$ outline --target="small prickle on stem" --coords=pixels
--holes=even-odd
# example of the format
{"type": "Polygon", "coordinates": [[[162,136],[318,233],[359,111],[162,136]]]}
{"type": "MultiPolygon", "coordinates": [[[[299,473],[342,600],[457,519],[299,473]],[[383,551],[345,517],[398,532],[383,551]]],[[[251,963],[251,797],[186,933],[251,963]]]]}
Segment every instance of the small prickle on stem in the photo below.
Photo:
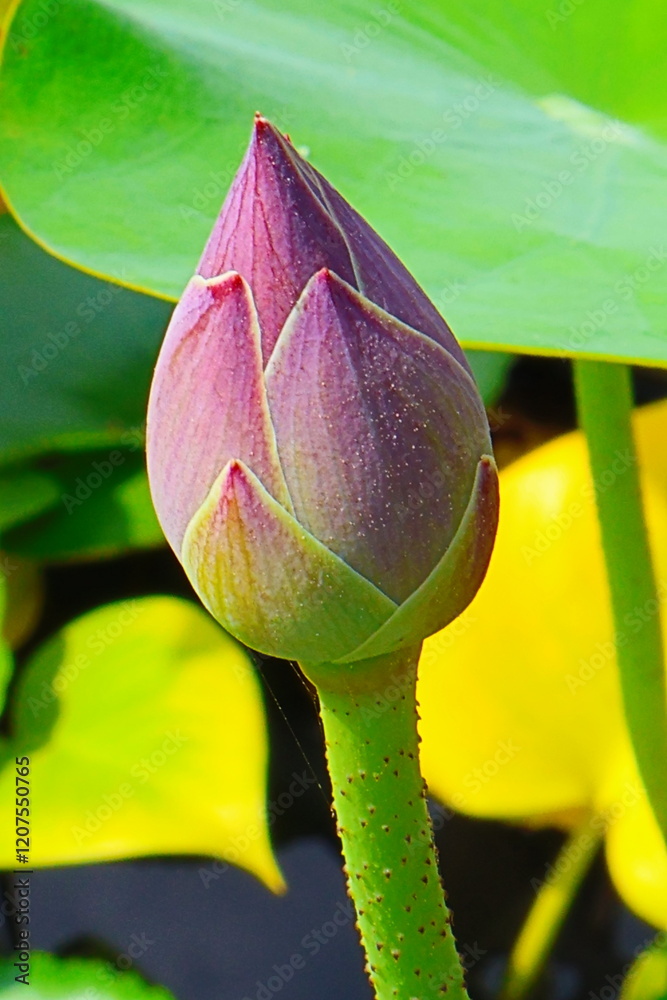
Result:
{"type": "Polygon", "coordinates": [[[351,670],[331,665],[306,666],[303,670],[318,690],[339,831],[342,841],[349,892],[355,902],[358,926],[367,957],[367,969],[378,1000],[429,1000],[446,995],[451,1000],[464,1000],[467,996],[438,869],[423,780],[419,768],[415,688],[419,648],[368,662],[351,670]]]}

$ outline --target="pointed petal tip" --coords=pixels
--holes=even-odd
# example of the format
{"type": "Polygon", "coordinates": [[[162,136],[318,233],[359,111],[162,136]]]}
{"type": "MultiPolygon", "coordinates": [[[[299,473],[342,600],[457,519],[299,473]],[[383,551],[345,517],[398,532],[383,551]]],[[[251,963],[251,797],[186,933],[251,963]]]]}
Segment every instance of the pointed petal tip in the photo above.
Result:
{"type": "Polygon", "coordinates": [[[332,310],[334,314],[342,315],[351,309],[354,314],[365,313],[370,306],[371,311],[377,308],[363,297],[356,289],[329,267],[323,267],[314,274],[308,282],[301,296],[301,303],[315,304],[328,310],[332,310]]]}
{"type": "Polygon", "coordinates": [[[206,283],[210,285],[225,285],[229,287],[238,287],[245,284],[245,280],[239,272],[232,269],[224,272],[209,279],[205,279],[206,283]]]}
{"type": "Polygon", "coordinates": [[[223,480],[227,489],[234,489],[238,483],[247,481],[246,468],[243,462],[237,458],[231,458],[228,462],[223,471],[223,480]]]}
{"type": "Polygon", "coordinates": [[[219,500],[220,510],[223,515],[229,515],[233,507],[238,509],[239,505],[252,494],[253,487],[251,481],[251,475],[247,465],[241,460],[237,458],[230,458],[219,477],[219,500]]]}
{"type": "Polygon", "coordinates": [[[359,293],[336,273],[330,268],[325,266],[321,268],[313,274],[304,291],[304,296],[307,290],[311,294],[315,293],[333,295],[337,290],[345,293],[356,301],[359,297],[359,293]]]}
{"type": "Polygon", "coordinates": [[[275,131],[274,127],[270,121],[258,111],[255,114],[253,124],[253,139],[260,140],[268,133],[275,131]]]}
{"type": "Polygon", "coordinates": [[[254,118],[251,142],[251,147],[255,152],[270,155],[279,152],[285,153],[293,153],[292,141],[283,133],[267,118],[257,111],[254,118]]]}
{"type": "Polygon", "coordinates": [[[209,278],[196,273],[191,280],[186,291],[190,290],[191,295],[206,296],[205,301],[209,306],[218,308],[222,307],[230,300],[239,302],[245,300],[246,308],[253,308],[249,305],[252,301],[252,293],[248,284],[242,275],[235,271],[227,271],[209,278]]]}
{"type": "Polygon", "coordinates": [[[237,290],[246,284],[242,276],[236,271],[231,270],[210,277],[206,277],[198,273],[193,276],[191,283],[201,287],[206,287],[210,289],[216,289],[221,288],[227,290],[237,290]]]}
{"type": "Polygon", "coordinates": [[[219,301],[229,296],[241,294],[250,296],[251,294],[249,287],[242,275],[235,271],[227,271],[227,272],[209,279],[205,279],[205,283],[215,299],[219,301]]]}
{"type": "Polygon", "coordinates": [[[272,134],[284,138],[284,134],[273,123],[270,119],[263,115],[260,111],[256,111],[254,115],[253,126],[254,133],[263,135],[272,134]]]}
{"type": "Polygon", "coordinates": [[[336,282],[340,282],[340,280],[334,272],[328,267],[324,267],[315,272],[310,282],[322,288],[327,288],[331,286],[336,282]]]}
{"type": "Polygon", "coordinates": [[[490,476],[493,481],[497,480],[497,472],[498,474],[497,465],[494,456],[491,454],[484,454],[480,457],[479,464],[481,467],[481,472],[485,479],[490,476]]]}
{"type": "Polygon", "coordinates": [[[394,323],[400,323],[396,319],[363,295],[360,291],[329,267],[323,267],[314,273],[307,283],[300,298],[301,304],[317,302],[321,305],[325,303],[336,312],[343,310],[352,310],[352,315],[383,316],[388,320],[394,323]]]}
{"type": "Polygon", "coordinates": [[[484,578],[492,553],[499,520],[500,500],[500,485],[498,471],[494,456],[490,454],[483,454],[479,460],[475,482],[477,527],[476,531],[477,541],[476,549],[479,560],[480,573],[479,586],[484,578]]]}
{"type": "Polygon", "coordinates": [[[499,505],[499,478],[497,465],[494,456],[489,454],[485,454],[480,457],[478,474],[479,478],[481,496],[490,497],[492,501],[495,500],[496,512],[499,505]]]}

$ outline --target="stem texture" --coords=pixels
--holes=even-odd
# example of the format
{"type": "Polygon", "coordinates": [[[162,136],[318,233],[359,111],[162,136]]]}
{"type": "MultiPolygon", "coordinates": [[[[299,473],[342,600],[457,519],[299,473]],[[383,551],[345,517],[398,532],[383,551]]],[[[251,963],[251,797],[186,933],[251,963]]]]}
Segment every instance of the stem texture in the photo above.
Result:
{"type": "Polygon", "coordinates": [[[339,832],[345,857],[348,888],[356,906],[358,926],[367,957],[367,970],[379,1000],[464,1000],[467,996],[439,874],[423,779],[419,770],[416,697],[415,692],[419,649],[352,666],[318,665],[304,669],[318,691],[339,832]]]}
{"type": "Polygon", "coordinates": [[[628,366],[596,361],[574,361],[575,385],[580,423],[586,436],[596,496],[616,633],[616,651],[626,720],[639,772],[663,837],[667,842],[667,782],[664,777],[667,758],[667,700],[664,671],[664,657],[660,613],[647,614],[642,627],[629,642],[620,642],[631,616],[639,609],[660,609],[660,601],[657,593],[642,504],[637,456],[631,423],[633,399],[628,366]],[[622,473],[613,474],[619,456],[629,456],[631,460],[622,473]]]}

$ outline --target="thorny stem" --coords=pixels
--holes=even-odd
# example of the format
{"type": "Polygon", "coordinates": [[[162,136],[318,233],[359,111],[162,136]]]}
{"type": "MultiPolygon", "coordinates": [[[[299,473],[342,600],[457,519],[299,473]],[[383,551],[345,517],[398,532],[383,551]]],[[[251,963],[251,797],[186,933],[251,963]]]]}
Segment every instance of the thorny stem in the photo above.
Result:
{"type": "Polygon", "coordinates": [[[441,882],[418,756],[416,683],[419,648],[350,667],[327,665],[303,668],[318,690],[339,833],[342,840],[348,888],[356,906],[357,923],[367,958],[367,970],[379,1000],[467,1000],[462,966],[457,953],[441,882]]]}

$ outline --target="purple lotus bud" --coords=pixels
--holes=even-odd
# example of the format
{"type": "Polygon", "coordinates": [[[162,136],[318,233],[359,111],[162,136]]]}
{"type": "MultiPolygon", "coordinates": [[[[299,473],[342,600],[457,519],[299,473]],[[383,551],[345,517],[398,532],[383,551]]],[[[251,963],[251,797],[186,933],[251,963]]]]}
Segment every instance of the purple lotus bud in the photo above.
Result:
{"type": "Polygon", "coordinates": [[[164,531],[206,607],[226,628],[253,649],[303,662],[354,661],[415,644],[456,617],[472,599],[486,571],[497,525],[497,478],[484,408],[460,347],[424,292],[374,231],[266,120],[258,116],[249,148],[194,276],[175,311],[155,371],[148,416],[148,467],[154,502],[164,531]]]}

